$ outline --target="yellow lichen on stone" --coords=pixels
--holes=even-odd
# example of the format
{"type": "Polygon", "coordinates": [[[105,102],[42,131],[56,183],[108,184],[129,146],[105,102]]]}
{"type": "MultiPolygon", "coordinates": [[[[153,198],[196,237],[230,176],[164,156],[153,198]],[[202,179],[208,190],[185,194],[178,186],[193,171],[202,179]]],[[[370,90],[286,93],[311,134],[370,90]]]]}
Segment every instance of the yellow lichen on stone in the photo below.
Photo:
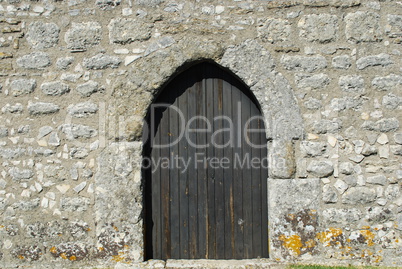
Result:
{"type": "Polygon", "coordinates": [[[74,256],[72,256],[68,259],[71,261],[75,261],[76,260],[76,256],[72,255],[74,256]]]}
{"type": "Polygon", "coordinates": [[[18,255],[19,260],[20,259],[24,259],[24,256],[20,255],[18,255]]]}
{"type": "Polygon", "coordinates": [[[58,251],[57,250],[55,246],[54,246],[50,248],[50,252],[54,254],[58,251]]]}
{"type": "Polygon", "coordinates": [[[112,261],[119,262],[123,262],[125,258],[121,256],[120,257],[120,253],[119,255],[113,255],[112,257],[112,261]]]}
{"type": "Polygon", "coordinates": [[[67,259],[67,257],[65,253],[61,253],[60,256],[61,258],[66,259],[67,259]]]}
{"type": "Polygon", "coordinates": [[[364,237],[366,240],[368,246],[373,246],[374,244],[373,240],[375,236],[376,235],[371,232],[372,231],[366,230],[360,230],[360,232],[364,237]]]}
{"type": "Polygon", "coordinates": [[[329,228],[327,231],[319,233],[316,236],[316,238],[320,240],[320,242],[324,244],[324,246],[330,246],[330,243],[335,241],[336,240],[335,238],[339,236],[343,233],[341,229],[337,228],[329,228]]]}
{"type": "Polygon", "coordinates": [[[300,236],[296,235],[292,235],[288,237],[284,236],[286,235],[281,235],[279,238],[279,240],[283,241],[283,246],[292,252],[293,255],[295,255],[299,256],[301,253],[300,249],[303,247],[302,242],[300,236]]]}
{"type": "Polygon", "coordinates": [[[305,242],[305,247],[308,248],[312,248],[316,246],[316,244],[315,240],[311,239],[305,242]]]}

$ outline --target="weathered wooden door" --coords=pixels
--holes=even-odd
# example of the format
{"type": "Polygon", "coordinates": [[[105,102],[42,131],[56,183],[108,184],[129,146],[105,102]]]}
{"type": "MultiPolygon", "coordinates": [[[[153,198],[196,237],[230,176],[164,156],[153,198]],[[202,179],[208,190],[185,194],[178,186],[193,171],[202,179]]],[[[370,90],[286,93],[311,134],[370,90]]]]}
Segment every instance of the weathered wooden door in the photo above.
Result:
{"type": "Polygon", "coordinates": [[[143,134],[146,140],[144,157],[149,158],[144,170],[145,182],[146,229],[145,236],[147,259],[244,259],[262,257],[268,257],[267,190],[267,155],[265,129],[260,110],[249,90],[234,77],[214,64],[205,62],[197,65],[182,73],[169,83],[155,101],[149,112],[149,132],[143,134]]]}

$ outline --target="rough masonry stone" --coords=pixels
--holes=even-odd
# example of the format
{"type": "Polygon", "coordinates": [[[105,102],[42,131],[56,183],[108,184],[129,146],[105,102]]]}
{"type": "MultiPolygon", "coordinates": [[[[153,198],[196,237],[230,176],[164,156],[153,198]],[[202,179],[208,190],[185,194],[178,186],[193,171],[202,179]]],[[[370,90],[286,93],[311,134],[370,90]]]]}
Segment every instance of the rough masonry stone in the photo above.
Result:
{"type": "Polygon", "coordinates": [[[120,64],[122,60],[118,58],[120,57],[107,55],[101,53],[89,58],[84,58],[83,63],[84,67],[88,69],[93,69],[97,70],[101,69],[105,69],[109,67],[113,68],[117,68],[120,64]]]}
{"type": "Polygon", "coordinates": [[[27,38],[28,43],[34,48],[39,49],[49,48],[54,46],[58,44],[60,28],[54,23],[46,23],[42,21],[36,21],[31,23],[28,27],[27,38]]]}
{"type": "Polygon", "coordinates": [[[388,14],[387,18],[388,24],[385,29],[386,32],[388,36],[394,38],[398,37],[402,37],[402,15],[400,15],[388,14]]]}
{"type": "Polygon", "coordinates": [[[375,77],[372,82],[373,87],[374,87],[378,90],[383,91],[387,91],[392,90],[402,85],[402,76],[392,74],[389,75],[384,77],[375,77]]]}
{"type": "Polygon", "coordinates": [[[365,91],[364,84],[364,80],[362,76],[353,76],[350,75],[346,76],[341,76],[339,79],[339,85],[343,91],[353,93],[362,93],[365,91]]]}
{"type": "Polygon", "coordinates": [[[93,81],[88,81],[88,82],[78,85],[76,89],[83,97],[88,97],[92,95],[92,94],[101,90],[97,82],[93,81]]]}
{"type": "Polygon", "coordinates": [[[319,74],[312,75],[304,74],[296,74],[295,77],[296,83],[299,88],[320,89],[322,89],[326,87],[330,82],[330,78],[325,74],[319,74]]]}
{"type": "Polygon", "coordinates": [[[89,22],[77,23],[73,22],[71,28],[66,32],[65,37],[65,42],[67,43],[67,47],[72,50],[85,50],[89,48],[99,44],[101,40],[102,36],[102,32],[101,25],[97,22],[89,22]]]}
{"type": "Polygon", "coordinates": [[[311,161],[307,168],[307,171],[311,173],[315,176],[320,177],[320,178],[327,177],[333,174],[334,170],[333,164],[332,162],[328,160],[322,161],[312,160],[314,161],[311,161]]]}
{"type": "Polygon", "coordinates": [[[338,19],[336,15],[326,14],[312,14],[310,15],[306,15],[301,18],[298,23],[298,27],[302,28],[300,29],[300,36],[305,37],[308,41],[312,42],[316,41],[321,43],[325,43],[333,41],[336,39],[338,28],[338,19]]]}
{"type": "Polygon", "coordinates": [[[371,121],[366,121],[362,124],[362,128],[370,131],[385,132],[395,131],[398,130],[399,126],[399,120],[396,118],[385,118],[375,122],[371,121]]]}
{"type": "Polygon", "coordinates": [[[32,53],[25,55],[21,57],[16,60],[17,65],[23,68],[30,69],[42,69],[49,66],[52,63],[48,54],[44,52],[32,52],[32,53]]]}
{"type": "Polygon", "coordinates": [[[128,18],[116,18],[111,20],[108,26],[109,32],[109,38],[111,43],[124,44],[131,43],[135,41],[148,40],[151,36],[151,29],[152,29],[151,25],[145,24],[141,21],[138,21],[134,19],[128,18]]]}
{"type": "Polygon", "coordinates": [[[71,116],[79,118],[86,117],[91,116],[89,115],[95,114],[98,110],[98,106],[95,104],[91,102],[85,102],[77,104],[73,105],[70,105],[67,109],[68,112],[71,116]]]}
{"type": "Polygon", "coordinates": [[[327,63],[326,59],[322,56],[318,55],[319,56],[292,56],[284,55],[281,59],[281,63],[284,65],[285,69],[290,70],[298,71],[311,72],[319,70],[321,70],[327,67],[327,63]]]}
{"type": "Polygon", "coordinates": [[[347,69],[351,67],[351,60],[349,56],[347,55],[340,55],[342,56],[337,56],[332,59],[332,65],[334,68],[341,69],[347,69]]]}
{"type": "Polygon", "coordinates": [[[57,105],[52,103],[36,102],[35,103],[30,101],[28,104],[28,110],[31,115],[35,115],[52,114],[58,112],[60,109],[61,108],[57,105]]]}
{"type": "Polygon", "coordinates": [[[353,187],[348,190],[342,195],[342,203],[347,204],[355,205],[360,204],[366,204],[374,201],[375,200],[377,195],[375,189],[374,189],[367,187],[353,187]]]}
{"type": "Polygon", "coordinates": [[[46,82],[41,85],[41,89],[44,94],[52,96],[60,96],[69,92],[70,90],[69,86],[66,84],[60,81],[55,81],[51,82],[46,82]]]}
{"type": "Polygon", "coordinates": [[[358,11],[354,13],[350,13],[345,16],[346,27],[345,28],[346,37],[349,41],[357,43],[362,42],[374,42],[382,40],[382,31],[380,25],[380,17],[379,13],[358,11]]]}
{"type": "Polygon", "coordinates": [[[13,80],[10,84],[10,90],[12,95],[17,97],[18,96],[26,95],[33,92],[35,90],[36,86],[36,80],[34,79],[19,79],[17,80],[13,80]]]}
{"type": "Polygon", "coordinates": [[[389,54],[382,53],[378,55],[374,55],[363,57],[361,58],[356,61],[357,68],[361,70],[372,66],[383,66],[381,67],[387,66],[393,63],[389,54]]]}
{"type": "Polygon", "coordinates": [[[273,43],[287,41],[289,40],[289,37],[292,31],[291,25],[288,20],[276,19],[268,18],[270,19],[262,20],[259,22],[258,33],[259,38],[264,42],[268,42],[273,43]]]}

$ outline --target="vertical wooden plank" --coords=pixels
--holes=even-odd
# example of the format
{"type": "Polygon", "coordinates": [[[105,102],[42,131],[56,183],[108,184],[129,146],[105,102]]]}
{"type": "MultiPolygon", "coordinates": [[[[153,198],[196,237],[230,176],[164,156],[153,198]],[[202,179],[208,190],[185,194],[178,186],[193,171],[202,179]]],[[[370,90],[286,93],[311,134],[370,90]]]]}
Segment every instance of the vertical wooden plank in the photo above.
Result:
{"type": "MultiPolygon", "coordinates": [[[[216,251],[218,259],[224,259],[225,249],[225,241],[224,237],[225,233],[225,217],[224,204],[225,200],[224,195],[224,171],[219,165],[215,163],[214,165],[216,181],[215,188],[215,200],[216,234],[216,251]]],[[[223,81],[219,79],[214,79],[214,114],[215,118],[214,122],[215,144],[215,156],[216,160],[220,161],[223,157],[223,148],[220,146],[223,145],[223,136],[222,129],[223,125],[223,120],[216,117],[222,115],[223,103],[223,81]]]]}
{"type": "MultiPolygon", "coordinates": [[[[169,172],[169,168],[163,165],[162,164],[160,178],[161,176],[161,190],[162,198],[161,196],[162,219],[162,258],[166,259],[170,258],[171,243],[170,242],[170,191],[169,172]]],[[[160,154],[161,158],[169,158],[170,154],[170,148],[165,146],[169,145],[170,140],[169,131],[169,109],[166,109],[163,114],[160,124],[161,129],[160,134],[161,145],[160,154]]]]}
{"type": "MultiPolygon", "coordinates": [[[[206,257],[209,259],[216,259],[216,228],[215,205],[215,170],[211,168],[211,166],[207,164],[207,239],[206,237],[207,245],[207,250],[206,257]]],[[[206,76],[208,77],[206,80],[206,115],[207,119],[211,124],[212,134],[214,130],[213,122],[213,118],[215,113],[214,106],[214,80],[211,73],[206,69],[206,76]]],[[[212,158],[215,154],[215,149],[211,142],[211,136],[208,136],[208,140],[209,146],[207,149],[207,158],[212,158]]]]}
{"type": "MultiPolygon", "coordinates": [[[[192,259],[196,258],[197,252],[197,243],[198,223],[197,218],[198,214],[197,205],[197,198],[198,194],[197,187],[197,171],[195,168],[194,163],[190,162],[192,163],[188,167],[188,187],[189,209],[189,258],[192,259]]],[[[187,89],[188,103],[188,119],[193,120],[196,115],[196,99],[197,95],[196,92],[200,85],[199,70],[199,66],[194,69],[192,76],[196,83],[187,89]]],[[[194,160],[196,151],[196,148],[190,143],[196,143],[197,139],[197,134],[194,132],[189,132],[187,137],[188,141],[188,160],[194,160]]],[[[196,129],[196,121],[192,121],[191,128],[196,129]]]]}
{"type": "Polygon", "coordinates": [[[259,123],[260,128],[264,130],[264,132],[260,134],[260,143],[266,145],[265,147],[261,149],[261,156],[264,161],[263,166],[261,170],[261,198],[262,196],[261,203],[261,211],[262,209],[261,218],[262,216],[261,224],[262,234],[261,238],[262,244],[262,257],[269,257],[268,249],[268,192],[267,188],[268,170],[268,161],[266,157],[268,156],[267,147],[267,142],[265,130],[265,125],[263,120],[260,120],[259,123]]]}
{"type": "MultiPolygon", "coordinates": [[[[152,173],[151,180],[152,195],[151,199],[152,215],[152,223],[149,224],[152,225],[152,257],[158,259],[162,259],[162,246],[161,211],[161,173],[160,166],[152,163],[151,168],[152,173]]],[[[153,146],[154,145],[160,145],[160,128],[158,124],[158,126],[154,126],[156,130],[155,129],[155,134],[151,134],[151,147],[152,151],[151,156],[156,161],[160,156],[160,149],[153,146]]],[[[151,117],[153,117],[151,120],[151,124],[156,124],[160,119],[158,118],[163,116],[156,109],[151,111],[151,117]]]]}
{"type": "MultiPolygon", "coordinates": [[[[207,243],[206,239],[208,231],[207,220],[207,169],[204,163],[198,162],[198,159],[202,159],[206,157],[206,148],[200,148],[196,151],[200,157],[195,160],[196,164],[197,174],[198,188],[198,218],[198,257],[203,259],[207,258],[207,243]]],[[[203,78],[197,91],[196,114],[201,117],[206,117],[206,84],[205,73],[207,66],[206,64],[203,64],[200,71],[203,76],[201,77],[203,78]]],[[[197,121],[197,127],[199,131],[197,134],[197,145],[202,146],[207,144],[207,136],[211,136],[203,131],[203,130],[207,129],[207,124],[204,119],[199,118],[197,121]]]]}
{"type": "Polygon", "coordinates": [[[251,176],[251,170],[249,166],[249,163],[251,155],[251,148],[247,142],[250,139],[247,132],[243,131],[247,127],[246,123],[250,117],[250,100],[247,96],[243,94],[242,97],[242,118],[243,136],[244,136],[242,144],[243,154],[243,158],[247,158],[244,163],[242,159],[243,168],[242,166],[243,188],[243,202],[244,224],[244,252],[243,257],[247,259],[252,257],[252,247],[253,243],[252,238],[252,209],[251,176]]]}
{"type": "Polygon", "coordinates": [[[254,117],[258,117],[260,113],[259,112],[255,104],[251,102],[250,135],[251,149],[251,164],[256,166],[251,168],[252,172],[251,184],[252,202],[252,218],[253,250],[252,258],[262,257],[262,245],[261,238],[262,234],[261,227],[261,213],[262,215],[261,206],[261,167],[261,163],[256,162],[252,161],[256,157],[257,161],[261,161],[260,135],[259,130],[259,125],[258,118],[251,118],[254,117]]]}
{"type": "Polygon", "coordinates": [[[222,125],[224,130],[223,135],[223,141],[224,145],[223,152],[223,157],[229,161],[229,165],[224,167],[223,166],[224,174],[224,200],[225,230],[225,234],[224,238],[225,242],[225,259],[233,259],[235,255],[234,254],[234,207],[233,184],[233,168],[232,163],[233,159],[232,142],[233,137],[232,136],[232,101],[231,103],[232,95],[232,87],[230,83],[224,78],[223,83],[223,95],[222,99],[223,105],[223,115],[228,118],[223,120],[223,124],[222,125]]]}
{"type": "MultiPolygon", "coordinates": [[[[170,220],[171,236],[170,234],[171,242],[171,258],[180,258],[180,225],[179,210],[180,206],[179,197],[179,185],[178,174],[182,172],[180,171],[175,161],[173,167],[169,169],[170,177],[170,220]]],[[[171,146],[170,147],[170,160],[175,160],[175,158],[179,157],[179,149],[177,141],[180,137],[179,114],[174,108],[178,106],[178,94],[179,90],[184,84],[180,81],[175,81],[170,88],[170,92],[171,91],[174,98],[173,107],[169,107],[169,133],[171,146]]]]}
{"type": "Polygon", "coordinates": [[[235,212],[234,210],[235,227],[234,232],[235,230],[234,238],[235,236],[235,259],[242,259],[244,251],[244,242],[243,238],[244,228],[243,203],[243,185],[242,170],[239,166],[242,161],[243,154],[242,149],[242,139],[243,135],[242,122],[242,107],[241,98],[242,92],[238,88],[233,86],[232,89],[232,108],[234,136],[234,140],[235,144],[233,149],[234,161],[233,180],[234,200],[234,204],[235,212]]]}
{"type": "MultiPolygon", "coordinates": [[[[189,202],[188,197],[188,177],[190,176],[187,171],[182,173],[178,173],[179,185],[179,198],[180,206],[179,210],[180,218],[180,259],[189,259],[189,232],[188,228],[189,222],[188,212],[189,208],[188,206],[189,202]]],[[[188,107],[187,92],[184,91],[180,93],[178,104],[179,104],[179,109],[184,117],[182,120],[186,123],[188,119],[187,110],[188,112],[188,107]]],[[[188,145],[186,139],[181,139],[178,145],[179,154],[182,159],[187,160],[188,156],[188,145]]],[[[188,85],[189,81],[191,78],[187,76],[182,76],[185,81],[184,85],[188,85]]]]}

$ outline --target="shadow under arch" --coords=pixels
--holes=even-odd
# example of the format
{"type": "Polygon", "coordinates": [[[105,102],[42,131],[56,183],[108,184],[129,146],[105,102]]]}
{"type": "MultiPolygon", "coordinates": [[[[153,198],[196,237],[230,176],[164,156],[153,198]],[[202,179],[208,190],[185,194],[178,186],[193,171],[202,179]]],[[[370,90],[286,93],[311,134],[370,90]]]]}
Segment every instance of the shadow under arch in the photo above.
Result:
{"type": "MultiPolygon", "coordinates": [[[[169,105],[172,105],[177,97],[183,95],[189,87],[196,83],[201,81],[206,78],[218,79],[229,82],[241,91],[244,95],[248,97],[257,108],[260,115],[263,115],[261,106],[256,97],[247,85],[235,74],[230,70],[208,59],[204,59],[183,64],[174,73],[159,89],[154,96],[154,99],[148,108],[146,114],[142,137],[143,147],[142,157],[150,159],[152,148],[152,139],[155,135],[157,130],[161,123],[162,115],[169,105]],[[178,81],[182,83],[175,94],[169,93],[170,86],[178,81]],[[196,69],[202,69],[205,71],[196,74],[193,80],[186,79],[190,72],[194,75],[196,69]],[[154,110],[153,105],[162,103],[166,105],[158,109],[154,110]]],[[[152,185],[150,181],[152,174],[151,168],[143,168],[141,172],[143,183],[143,202],[144,208],[143,212],[144,222],[144,260],[155,258],[153,251],[152,228],[154,224],[152,221],[152,185]]],[[[223,103],[223,100],[218,101],[223,103]]]]}

